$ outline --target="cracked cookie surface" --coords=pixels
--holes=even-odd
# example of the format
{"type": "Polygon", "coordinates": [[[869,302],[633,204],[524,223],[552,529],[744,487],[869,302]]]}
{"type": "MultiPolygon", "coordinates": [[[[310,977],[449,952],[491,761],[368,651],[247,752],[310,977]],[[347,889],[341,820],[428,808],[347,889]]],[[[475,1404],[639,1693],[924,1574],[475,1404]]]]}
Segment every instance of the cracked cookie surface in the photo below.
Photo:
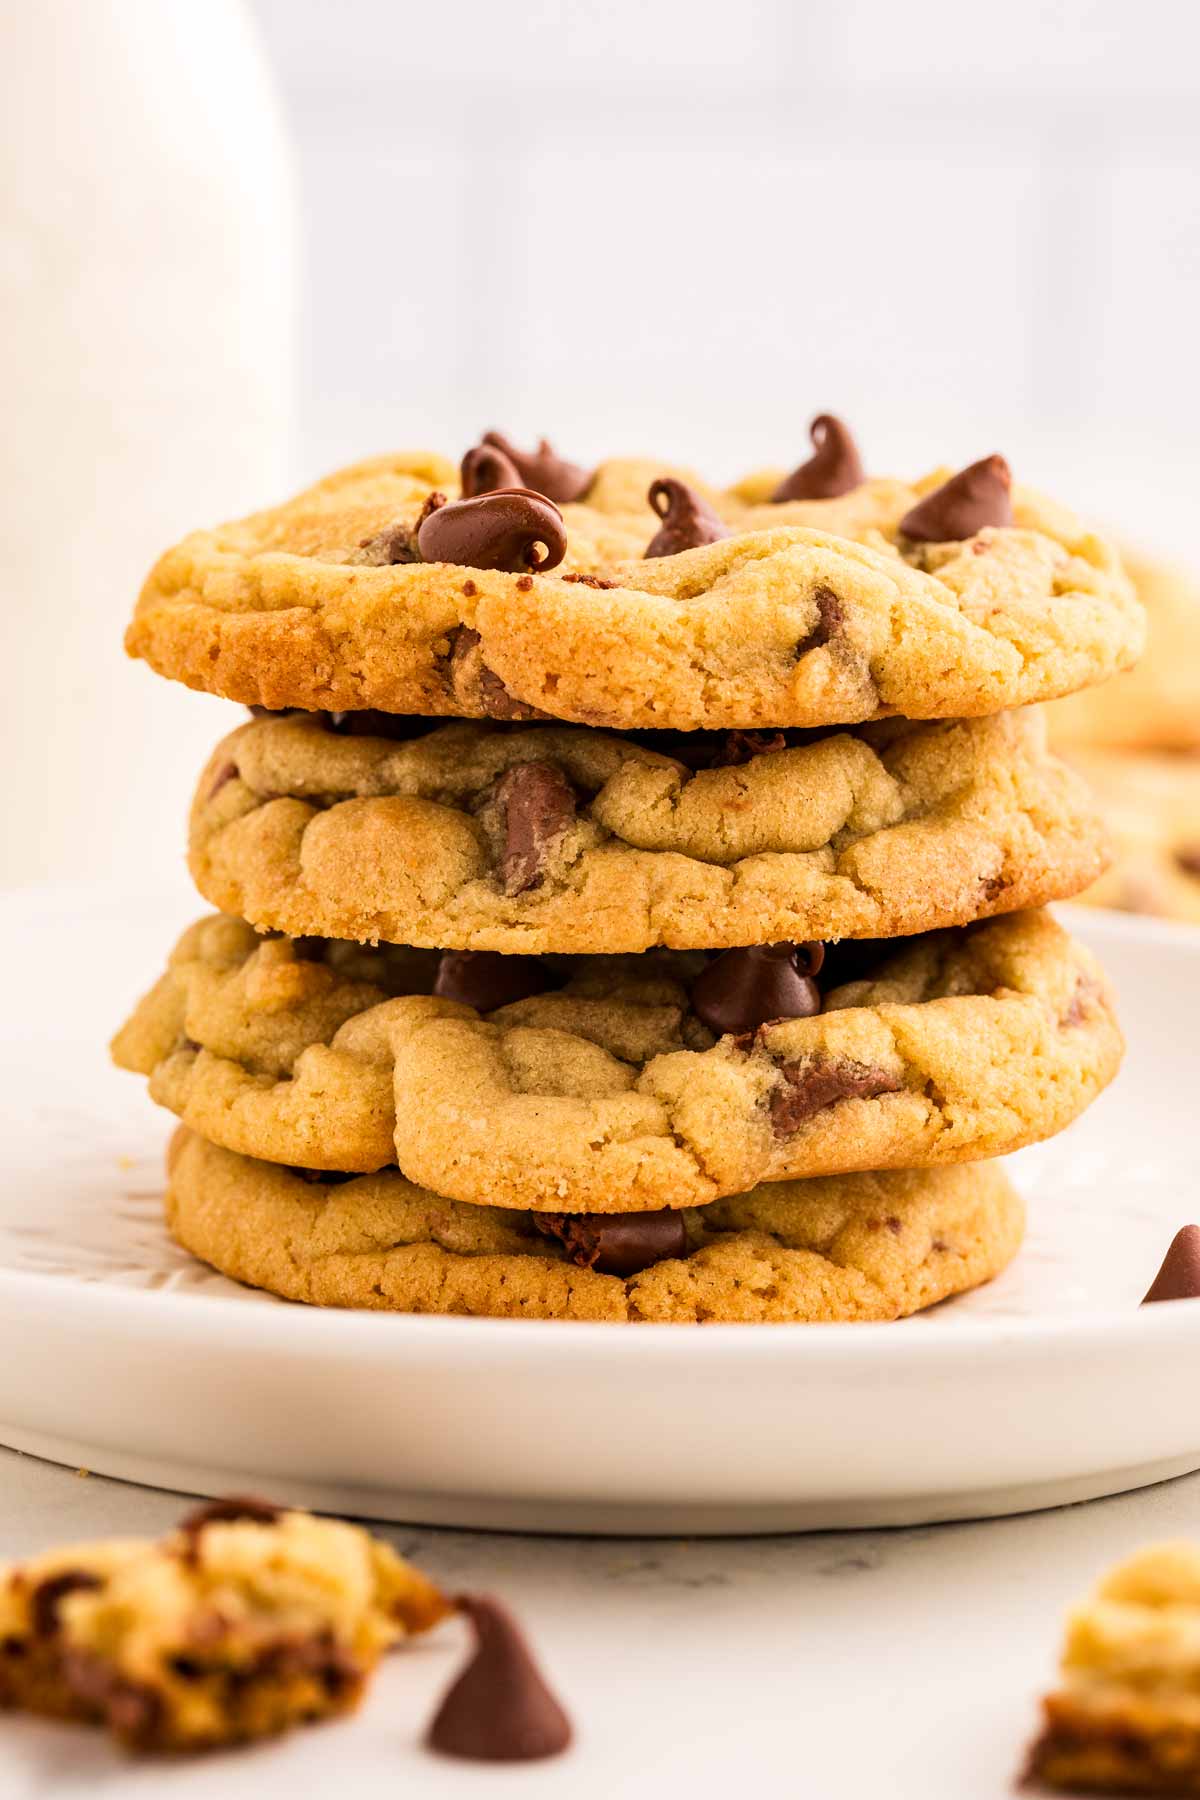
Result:
{"type": "Polygon", "coordinates": [[[900,522],[947,474],[941,470],[915,484],[871,479],[838,499],[768,503],[761,477],[712,498],[736,535],[674,555],[643,560],[658,521],[645,496],[663,464],[626,460],[600,465],[581,501],[563,506],[567,555],[549,572],[516,574],[444,563],[377,563],[368,547],[398,529],[409,537],[433,491],[458,494],[453,468],[437,455],[379,457],[338,472],[283,506],[189,537],[161,558],[145,584],[125,640],[129,653],[191,686],[268,708],[345,709],[513,717],[525,709],[595,727],[822,727],[899,714],[918,718],[980,716],[1073,692],[1131,665],[1141,649],[1144,616],[1114,549],[1064,511],[1027,490],[1014,490],[1014,525],[984,528],[962,542],[912,544],[900,535],[900,522]]]}
{"type": "Polygon", "coordinates": [[[1043,723],[1028,712],[920,725],[891,721],[787,746],[783,735],[704,734],[650,743],[572,727],[454,723],[405,739],[348,735],[311,713],[253,720],[221,741],[203,774],[192,809],[189,862],[203,897],[260,927],[288,933],[506,952],[625,952],[827,937],[904,935],[1066,898],[1099,876],[1106,857],[1105,834],[1082,782],[1045,751],[1043,723]],[[688,767],[698,754],[718,766],[688,767]]]}
{"type": "Polygon", "coordinates": [[[118,1063],[149,1075],[152,1095],[208,1139],[268,1162],[363,1173],[395,1162],[411,1180],[456,1200],[509,1207],[606,1213],[701,1205],[768,1180],[989,1158],[1055,1133],[1085,1108],[1115,1072],[1123,1046],[1097,964],[1045,913],[1027,913],[898,942],[839,946],[822,974],[822,1012],[716,1038],[689,1004],[691,985],[710,964],[702,953],[529,959],[526,995],[483,1014],[460,1002],[412,991],[432,984],[429,960],[414,975],[410,952],[258,939],[248,925],[218,916],[185,932],[164,975],[113,1042],[118,1063]]]}
{"type": "Polygon", "coordinates": [[[105,1725],[131,1749],[190,1752],[272,1735],[296,1724],[353,1710],[380,1656],[405,1635],[430,1628],[450,1607],[430,1582],[382,1541],[351,1525],[257,1502],[224,1500],[202,1505],[164,1540],[117,1539],[58,1548],[0,1569],[0,1705],[105,1725]]]}
{"type": "Polygon", "coordinates": [[[231,1277],[297,1302],[358,1308],[523,1318],[658,1322],[806,1322],[888,1320],[907,1315],[988,1280],[1013,1258],[1023,1233],[1023,1206],[999,1166],[865,1174],[778,1184],[683,1213],[687,1251],[627,1277],[575,1265],[537,1229],[527,1212],[460,1204],[416,1187],[394,1170],[330,1184],[305,1180],[287,1169],[237,1156],[185,1131],[172,1154],[166,1213],[171,1232],[185,1248],[231,1277]]]}
{"type": "Polygon", "coordinates": [[[1068,1622],[1059,1688],[1044,1699],[1044,1728],[1031,1753],[1027,1780],[1079,1794],[1182,1795],[1200,1793],[1200,1544],[1182,1541],[1147,1547],[1110,1571],[1068,1622]]]}

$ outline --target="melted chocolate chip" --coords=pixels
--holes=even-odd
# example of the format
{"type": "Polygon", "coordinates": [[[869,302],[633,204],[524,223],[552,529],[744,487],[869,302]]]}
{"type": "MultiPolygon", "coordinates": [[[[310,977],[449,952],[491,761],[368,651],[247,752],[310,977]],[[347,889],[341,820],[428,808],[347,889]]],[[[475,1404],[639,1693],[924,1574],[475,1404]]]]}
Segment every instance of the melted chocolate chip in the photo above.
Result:
{"type": "MultiPolygon", "coordinates": [[[[476,692],[474,697],[483,708],[486,717],[503,721],[545,720],[549,715],[517,699],[509,693],[502,680],[480,660],[475,674],[476,692]]],[[[470,627],[460,626],[451,634],[450,663],[450,679],[453,688],[456,674],[474,655],[481,642],[480,634],[470,627]]]]}
{"type": "Polygon", "coordinates": [[[103,1587],[103,1580],[94,1573],[80,1568],[65,1570],[38,1583],[30,1593],[29,1601],[31,1625],[35,1635],[42,1638],[52,1637],[59,1628],[59,1610],[61,1601],[70,1593],[78,1591],[92,1591],[103,1587]]]}
{"type": "Polygon", "coordinates": [[[865,473],[854,441],[846,425],[835,416],[822,414],[813,419],[809,428],[815,454],[782,481],[771,496],[772,502],[834,498],[853,490],[865,480],[865,473]]]}
{"type": "Polygon", "coordinates": [[[812,597],[817,607],[818,619],[812,630],[795,648],[798,657],[814,649],[826,646],[840,633],[844,624],[844,610],[840,599],[834,591],[825,585],[819,585],[813,592],[812,597]]]}
{"type": "Polygon", "coordinates": [[[405,741],[418,738],[439,727],[444,720],[415,715],[395,714],[374,709],[362,709],[355,711],[328,712],[318,715],[326,729],[338,735],[362,737],[377,737],[398,741],[405,741]]]}
{"type": "Polygon", "coordinates": [[[484,1013],[546,991],[557,984],[546,964],[536,956],[504,955],[492,952],[444,951],[440,960],[432,991],[435,996],[462,1003],[484,1013]]]}
{"type": "Polygon", "coordinates": [[[490,431],[484,434],[482,444],[500,450],[518,470],[520,479],[530,488],[558,504],[565,504],[580,500],[591,484],[593,473],[559,456],[545,438],[540,439],[536,452],[521,452],[501,433],[490,431]]]}
{"type": "Polygon", "coordinates": [[[701,972],[691,987],[691,1010],[717,1035],[751,1033],[772,1020],[813,1016],[821,1010],[821,994],[814,977],[823,965],[823,947],[820,943],[778,944],[732,949],[721,954],[701,972]]]}
{"type": "Polygon", "coordinates": [[[289,1173],[310,1185],[335,1186],[362,1178],[360,1173],[321,1170],[292,1165],[285,1165],[289,1173]]]}
{"type": "Polygon", "coordinates": [[[152,1742],[162,1722],[164,1701],[155,1689],[120,1676],[107,1660],[90,1651],[73,1647],[63,1650],[59,1664],[64,1681],[74,1695],[99,1713],[111,1730],[124,1741],[135,1744],[152,1742]]]}
{"type": "Polygon", "coordinates": [[[1200,1297],[1200,1226],[1190,1224],[1180,1229],[1172,1240],[1160,1269],[1141,1304],[1195,1297],[1200,1297]]]}
{"type": "Polygon", "coordinates": [[[691,771],[743,764],[754,757],[815,740],[825,734],[819,730],[789,729],[775,732],[702,730],[688,732],[668,729],[639,729],[624,734],[629,740],[678,762],[691,771]]]}
{"type": "Polygon", "coordinates": [[[913,507],[900,521],[899,531],[913,542],[944,542],[965,540],[986,527],[1005,527],[1013,524],[1011,500],[1011,471],[1003,456],[993,455],[966,467],[913,507]]]}
{"type": "Polygon", "coordinates": [[[886,1071],[844,1059],[811,1058],[781,1066],[782,1086],[772,1095],[769,1108],[773,1130],[778,1138],[790,1137],[806,1121],[833,1104],[848,1098],[873,1098],[899,1091],[904,1083],[886,1071]]]}
{"type": "Polygon", "coordinates": [[[540,762],[516,763],[498,780],[494,792],[504,823],[504,844],[501,861],[505,893],[512,896],[539,886],[542,880],[548,846],[572,824],[577,810],[574,792],[564,773],[556,765],[540,762]]]}
{"type": "Polygon", "coordinates": [[[508,1610],[497,1599],[464,1594],[457,1599],[456,1606],[470,1621],[477,1639],[473,1655],[441,1701],[427,1736],[430,1746],[444,1754],[483,1761],[523,1761],[540,1759],[563,1752],[571,1742],[572,1728],[566,1713],[546,1684],[522,1632],[508,1610]]]}
{"type": "Polygon", "coordinates": [[[605,1274],[629,1277],[661,1261],[686,1256],[688,1247],[686,1227],[681,1212],[664,1209],[650,1212],[613,1215],[550,1213],[532,1213],[533,1222],[543,1234],[554,1236],[561,1242],[571,1263],[605,1274]]]}
{"type": "Polygon", "coordinates": [[[234,1495],[214,1499],[189,1512],[180,1522],[177,1529],[190,1538],[196,1538],[209,1524],[245,1521],[263,1524],[272,1524],[280,1518],[283,1508],[256,1496],[238,1496],[234,1495]]]}
{"type": "Polygon", "coordinates": [[[209,788],[207,798],[210,803],[229,781],[238,777],[239,773],[237,764],[232,761],[227,761],[220,766],[209,788]]]}
{"type": "Polygon", "coordinates": [[[723,540],[730,535],[729,530],[697,492],[676,478],[661,478],[651,484],[647,497],[649,504],[663,522],[646,547],[643,559],[653,559],[675,555],[692,548],[723,540]]]}
{"type": "Polygon", "coordinates": [[[462,459],[460,470],[461,493],[463,498],[469,498],[501,489],[515,489],[524,486],[524,478],[517,466],[501,449],[492,444],[482,443],[468,450],[462,459]]]}
{"type": "Polygon", "coordinates": [[[1182,872],[1194,877],[1200,877],[1200,843],[1179,846],[1173,853],[1175,863],[1182,872]]]}
{"type": "Polygon", "coordinates": [[[567,541],[562,516],[556,505],[540,494],[524,487],[493,492],[444,505],[424,520],[417,532],[417,544],[421,557],[428,562],[442,562],[475,568],[520,573],[529,569],[544,571],[558,566],[566,553],[567,541]]]}

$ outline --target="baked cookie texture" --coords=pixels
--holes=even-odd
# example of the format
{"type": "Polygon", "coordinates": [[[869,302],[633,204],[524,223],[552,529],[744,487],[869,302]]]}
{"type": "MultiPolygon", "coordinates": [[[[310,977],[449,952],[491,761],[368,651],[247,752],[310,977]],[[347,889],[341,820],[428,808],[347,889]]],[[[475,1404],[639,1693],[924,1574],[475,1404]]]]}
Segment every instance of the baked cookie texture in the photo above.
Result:
{"type": "Polygon", "coordinates": [[[220,1501],[199,1509],[165,1540],[111,1540],[60,1548],[0,1569],[0,1705],[105,1725],[131,1749],[161,1751],[199,1750],[279,1733],[291,1725],[353,1710],[380,1655],[407,1634],[427,1630],[451,1609],[437,1588],[382,1541],[356,1527],[255,1501],[220,1501]]]}
{"type": "Polygon", "coordinates": [[[1062,1684],[1044,1700],[1044,1728],[1031,1753],[1029,1779],[1076,1793],[1156,1795],[1200,1795],[1200,1545],[1184,1541],[1145,1548],[1107,1574],[1088,1601],[1069,1619],[1061,1666],[1062,1684]]]}
{"type": "Polygon", "coordinates": [[[1129,667],[1142,648],[1143,613],[1113,547],[1036,493],[1015,489],[1012,527],[986,527],[964,541],[913,544],[898,531],[905,514],[949,474],[942,469],[915,483],[872,479],[836,499],[766,503],[768,477],[755,477],[713,500],[736,535],[677,554],[643,560],[658,519],[644,497],[661,464],[634,461],[600,465],[581,502],[564,504],[567,554],[551,571],[516,574],[441,562],[377,563],[371,545],[397,528],[411,534],[431,492],[459,493],[453,468],[440,457],[418,453],[375,458],[340,471],[280,507],[186,538],[151,570],[126,637],[126,648],[162,674],[228,698],[268,707],[512,717],[526,708],[593,727],[817,727],[900,714],[916,718],[978,716],[1072,692],[1129,667]]]}
{"type": "Polygon", "coordinates": [[[514,1318],[675,1323],[893,1320],[978,1285],[1000,1271],[1017,1251],[1023,1231],[1023,1205],[997,1164],[786,1182],[683,1213],[688,1252],[626,1277],[575,1265],[523,1212],[451,1201],[414,1186],[394,1169],[336,1184],[310,1180],[270,1163],[252,1162],[182,1131],[171,1158],[166,1214],[170,1230],[183,1247],[233,1278],[292,1300],[331,1306],[514,1318]]]}
{"type": "Polygon", "coordinates": [[[893,944],[843,945],[824,972],[822,1012],[718,1037],[690,1007],[690,987],[707,965],[702,953],[545,959],[546,989],[483,1014],[457,1001],[411,993],[411,964],[392,950],[259,939],[243,922],[211,917],[185,932],[163,977],[113,1042],[117,1062],[150,1076],[151,1095],[212,1142],[263,1160],[324,1170],[369,1172],[395,1162],[409,1179],[452,1199],[507,1207],[608,1213],[702,1205],[772,1180],[990,1158],[1055,1133],[1086,1107],[1116,1071],[1123,1044],[1097,964],[1045,913],[1026,913],[893,944]],[[866,963],[865,978],[852,979],[851,955],[866,963]]]}
{"type": "Polygon", "coordinates": [[[1112,833],[1116,851],[1114,863],[1096,883],[1078,896],[1083,903],[1200,924],[1200,754],[1095,749],[1079,747],[1068,750],[1069,757],[1086,781],[1112,833]]]}
{"type": "Polygon", "coordinates": [[[189,867],[204,898],[260,927],[307,935],[504,952],[637,952],[656,946],[695,948],[823,937],[907,935],[1067,897],[1098,877],[1107,859],[1106,837],[1083,781],[1046,753],[1042,719],[1028,712],[919,725],[893,720],[788,745],[784,734],[729,733],[684,743],[665,735],[651,743],[575,727],[453,723],[406,738],[345,735],[319,713],[255,719],[220,742],[201,778],[191,813],[189,867]],[[718,766],[690,767],[680,756],[712,758],[718,766]]]}
{"type": "Polygon", "coordinates": [[[1200,750],[1200,579],[1192,570],[1156,559],[1124,546],[1120,556],[1146,612],[1148,630],[1146,650],[1136,667],[1105,687],[1058,700],[1048,709],[1053,740],[1064,747],[1083,745],[1112,749],[1190,752],[1200,750]]]}

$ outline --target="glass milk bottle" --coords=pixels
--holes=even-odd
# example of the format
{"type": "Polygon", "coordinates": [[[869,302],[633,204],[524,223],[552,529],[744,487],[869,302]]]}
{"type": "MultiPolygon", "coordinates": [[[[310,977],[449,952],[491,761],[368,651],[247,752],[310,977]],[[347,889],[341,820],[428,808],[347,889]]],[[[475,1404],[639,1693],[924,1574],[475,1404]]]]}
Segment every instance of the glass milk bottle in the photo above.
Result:
{"type": "Polygon", "coordinates": [[[0,736],[6,774],[0,886],[41,878],[110,876],[135,888],[177,869],[191,789],[217,737],[245,716],[239,709],[164,682],[124,657],[119,641],[141,579],[154,556],[185,531],[274,501],[286,490],[292,376],[294,204],[288,154],[267,67],[246,8],[236,0],[43,0],[7,9],[0,21],[0,457],[0,648],[5,679],[0,736]]]}

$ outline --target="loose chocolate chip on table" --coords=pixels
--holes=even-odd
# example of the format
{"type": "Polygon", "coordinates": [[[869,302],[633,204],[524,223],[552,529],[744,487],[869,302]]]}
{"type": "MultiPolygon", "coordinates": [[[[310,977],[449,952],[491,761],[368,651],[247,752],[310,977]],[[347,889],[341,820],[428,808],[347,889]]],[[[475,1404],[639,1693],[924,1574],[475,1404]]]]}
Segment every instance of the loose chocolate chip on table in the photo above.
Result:
{"type": "Polygon", "coordinates": [[[654,559],[678,554],[688,549],[722,540],[730,535],[729,530],[697,492],[676,478],[662,478],[651,483],[647,496],[649,504],[663,522],[646,547],[643,559],[654,559]]]}
{"type": "Polygon", "coordinates": [[[900,521],[899,531],[913,542],[943,542],[965,540],[986,527],[1005,527],[1013,524],[1011,500],[1011,470],[1003,456],[993,455],[964,468],[913,507],[900,521]]]}
{"type": "Polygon", "coordinates": [[[1141,1304],[1195,1297],[1200,1297],[1200,1226],[1190,1224],[1180,1229],[1172,1240],[1160,1269],[1141,1304]]]}
{"type": "Polygon", "coordinates": [[[648,1212],[613,1215],[549,1213],[533,1213],[531,1217],[539,1230],[560,1240],[571,1262],[600,1273],[624,1277],[631,1276],[664,1260],[686,1256],[688,1245],[686,1227],[681,1212],[665,1209],[648,1212]]]}
{"type": "Polygon", "coordinates": [[[520,1628],[506,1607],[490,1596],[462,1595],[456,1599],[456,1608],[469,1619],[477,1639],[473,1655],[441,1701],[428,1733],[428,1745],[444,1754],[484,1761],[531,1761],[563,1752],[571,1742],[572,1727],[564,1710],[546,1684],[520,1628]]]}
{"type": "Polygon", "coordinates": [[[845,424],[835,416],[822,414],[813,419],[809,429],[815,454],[783,480],[771,495],[772,502],[834,498],[853,490],[865,481],[865,474],[854,440],[845,424]]]}
{"type": "Polygon", "coordinates": [[[823,964],[823,946],[818,943],[782,943],[727,950],[707,966],[692,984],[691,1008],[704,1024],[719,1035],[752,1032],[772,1020],[813,1016],[821,1010],[821,993],[814,978],[823,964]]]}
{"type": "Polygon", "coordinates": [[[558,504],[565,504],[580,500],[591,484],[593,473],[559,456],[545,438],[540,439],[536,452],[519,451],[501,432],[489,431],[483,435],[482,444],[500,450],[516,468],[523,483],[558,504]]]}
{"type": "Polygon", "coordinates": [[[562,516],[556,505],[539,493],[519,487],[447,504],[428,516],[417,530],[417,546],[424,561],[451,563],[467,567],[523,573],[529,570],[543,571],[556,567],[565,556],[567,541],[562,516]]]}
{"type": "Polygon", "coordinates": [[[29,1603],[32,1628],[35,1635],[44,1638],[53,1636],[59,1627],[59,1609],[61,1601],[72,1592],[97,1590],[104,1584],[99,1576],[83,1569],[67,1569],[38,1583],[31,1593],[29,1603]]]}
{"type": "Polygon", "coordinates": [[[501,489],[521,488],[525,482],[520,470],[505,452],[492,444],[483,443],[470,448],[462,458],[460,469],[461,492],[464,499],[501,489]]]}
{"type": "Polygon", "coordinates": [[[1200,843],[1182,845],[1173,852],[1175,864],[1185,873],[1195,877],[1200,877],[1200,843]]]}
{"type": "Polygon", "coordinates": [[[835,1060],[812,1058],[784,1065],[779,1069],[784,1084],[771,1098],[769,1110],[774,1133],[781,1138],[791,1135],[805,1122],[827,1107],[847,1098],[873,1098],[899,1091],[904,1084],[889,1072],[845,1059],[835,1060]]]}
{"type": "Polygon", "coordinates": [[[435,996],[463,1003],[485,1013],[545,991],[556,985],[553,975],[541,958],[533,956],[507,955],[491,952],[445,951],[441,957],[432,990],[435,996]]]}
{"type": "Polygon", "coordinates": [[[539,762],[516,763],[501,776],[494,791],[504,822],[505,839],[501,859],[505,893],[512,896],[540,885],[549,844],[573,822],[576,812],[575,794],[564,773],[555,765],[539,762]]]}

